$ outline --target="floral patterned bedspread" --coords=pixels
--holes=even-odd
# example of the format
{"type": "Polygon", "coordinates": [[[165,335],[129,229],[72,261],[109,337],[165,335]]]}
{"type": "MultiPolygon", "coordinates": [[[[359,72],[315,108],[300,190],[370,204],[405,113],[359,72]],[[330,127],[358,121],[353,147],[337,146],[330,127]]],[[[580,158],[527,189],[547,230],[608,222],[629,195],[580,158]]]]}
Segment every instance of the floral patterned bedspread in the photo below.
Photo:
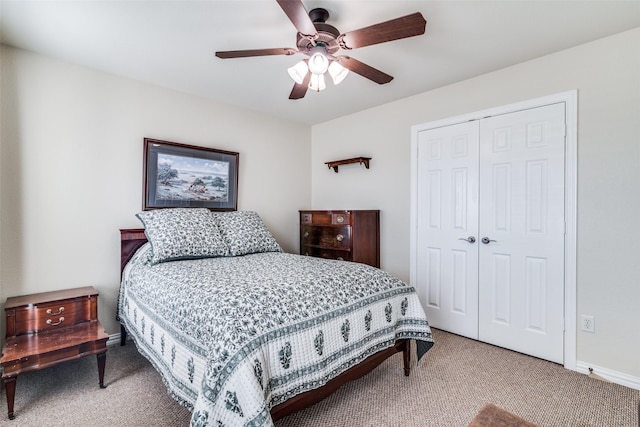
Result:
{"type": "Polygon", "coordinates": [[[419,359],[433,344],[432,334],[414,289],[383,271],[363,264],[328,260],[278,252],[169,262],[154,265],[150,263],[151,250],[147,243],[137,253],[124,270],[119,299],[119,318],[133,338],[141,353],[146,356],[160,373],[172,396],[192,411],[191,426],[271,426],[270,409],[298,394],[316,388],[380,350],[391,347],[397,339],[416,339],[419,359]]]}

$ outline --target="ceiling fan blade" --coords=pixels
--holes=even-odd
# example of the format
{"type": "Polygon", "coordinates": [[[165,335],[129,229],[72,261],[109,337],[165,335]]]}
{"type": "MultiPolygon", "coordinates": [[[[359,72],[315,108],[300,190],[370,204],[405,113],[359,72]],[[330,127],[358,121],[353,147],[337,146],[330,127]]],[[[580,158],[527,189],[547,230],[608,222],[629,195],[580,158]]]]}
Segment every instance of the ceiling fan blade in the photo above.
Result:
{"type": "Polygon", "coordinates": [[[295,83],[293,88],[290,94],[289,99],[296,100],[294,99],[299,99],[303,98],[306,94],[310,81],[311,77],[311,73],[309,71],[305,76],[305,77],[302,83],[295,83]]]}
{"type": "Polygon", "coordinates": [[[276,0],[295,27],[297,31],[311,40],[317,38],[317,31],[303,4],[300,0],[276,0]]]}
{"type": "Polygon", "coordinates": [[[271,49],[254,49],[246,50],[224,51],[219,51],[215,52],[216,56],[223,59],[233,58],[250,57],[258,56],[281,55],[292,55],[298,53],[298,51],[294,49],[290,48],[273,48],[271,49]]]}
{"type": "Polygon", "coordinates": [[[379,84],[384,84],[390,82],[393,78],[393,77],[353,58],[346,56],[341,56],[336,58],[339,64],[353,72],[373,81],[379,84]]]}
{"type": "Polygon", "coordinates": [[[338,38],[341,47],[345,49],[352,49],[381,43],[420,35],[425,33],[426,21],[420,12],[394,19],[342,34],[338,38]]]}

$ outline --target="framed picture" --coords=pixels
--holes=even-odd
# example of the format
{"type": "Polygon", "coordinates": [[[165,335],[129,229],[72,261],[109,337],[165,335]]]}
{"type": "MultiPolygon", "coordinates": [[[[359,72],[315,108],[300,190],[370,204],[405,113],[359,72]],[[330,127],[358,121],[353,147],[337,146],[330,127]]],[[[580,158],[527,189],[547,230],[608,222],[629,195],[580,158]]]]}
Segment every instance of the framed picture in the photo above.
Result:
{"type": "Polygon", "coordinates": [[[237,209],[238,169],[239,153],[152,139],[144,138],[144,157],[143,210],[180,207],[202,207],[220,211],[232,211],[237,209]]]}

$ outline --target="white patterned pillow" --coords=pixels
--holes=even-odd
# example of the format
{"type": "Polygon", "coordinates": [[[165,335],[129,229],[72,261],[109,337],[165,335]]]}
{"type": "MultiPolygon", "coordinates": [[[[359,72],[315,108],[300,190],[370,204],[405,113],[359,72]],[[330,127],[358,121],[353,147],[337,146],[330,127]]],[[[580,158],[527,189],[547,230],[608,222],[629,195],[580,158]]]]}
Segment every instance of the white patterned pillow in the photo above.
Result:
{"type": "Polygon", "coordinates": [[[204,258],[228,255],[228,249],[223,240],[216,223],[209,210],[204,208],[175,208],[173,209],[162,209],[140,212],[136,215],[145,227],[145,234],[152,247],[153,256],[151,260],[152,264],[174,260],[204,258]]]}
{"type": "Polygon", "coordinates": [[[243,255],[252,253],[271,252],[282,252],[282,249],[265,225],[260,217],[256,212],[250,211],[232,211],[230,212],[217,212],[212,215],[217,221],[222,236],[229,250],[229,255],[234,256],[243,255]]]}

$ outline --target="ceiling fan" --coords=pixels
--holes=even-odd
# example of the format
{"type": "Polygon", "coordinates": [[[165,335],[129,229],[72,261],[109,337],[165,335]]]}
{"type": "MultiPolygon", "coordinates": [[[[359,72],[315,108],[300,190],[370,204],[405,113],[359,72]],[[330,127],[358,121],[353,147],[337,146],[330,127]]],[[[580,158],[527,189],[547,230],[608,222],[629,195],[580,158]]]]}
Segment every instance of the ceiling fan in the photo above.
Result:
{"type": "Polygon", "coordinates": [[[276,0],[298,32],[297,37],[297,49],[289,48],[256,49],[215,52],[216,57],[224,59],[259,56],[303,54],[307,57],[288,70],[295,83],[288,99],[299,99],[304,97],[308,89],[319,91],[326,87],[324,74],[328,71],[335,85],[340,83],[350,71],[360,75],[379,84],[389,83],[393,77],[353,58],[343,55],[334,55],[341,49],[347,50],[425,34],[426,19],[418,12],[342,34],[334,27],[325,22],[329,17],[328,11],[322,8],[314,8],[308,14],[300,0],[276,0]]]}

